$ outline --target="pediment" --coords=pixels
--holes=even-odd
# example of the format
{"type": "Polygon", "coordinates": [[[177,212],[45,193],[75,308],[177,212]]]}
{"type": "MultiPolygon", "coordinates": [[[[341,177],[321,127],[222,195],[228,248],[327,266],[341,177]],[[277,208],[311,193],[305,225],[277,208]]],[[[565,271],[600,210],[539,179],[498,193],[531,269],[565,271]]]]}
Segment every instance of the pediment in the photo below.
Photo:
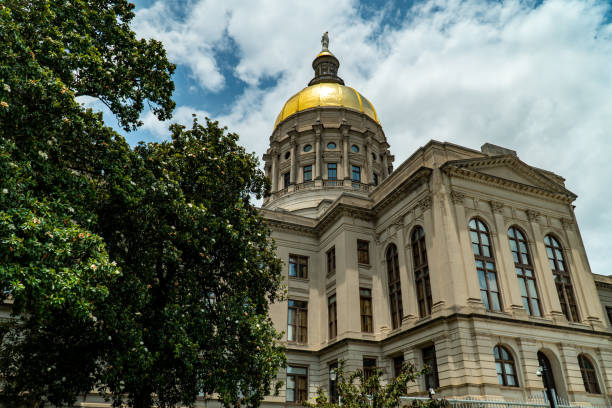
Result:
{"type": "Polygon", "coordinates": [[[451,161],[446,163],[443,167],[447,171],[462,173],[465,176],[476,178],[486,179],[490,182],[509,185],[512,184],[516,188],[523,188],[535,191],[537,190],[552,194],[564,196],[572,200],[576,198],[574,194],[565,188],[564,185],[549,177],[542,171],[536,168],[529,166],[513,155],[505,155],[501,156],[496,156],[472,159],[451,161]]]}

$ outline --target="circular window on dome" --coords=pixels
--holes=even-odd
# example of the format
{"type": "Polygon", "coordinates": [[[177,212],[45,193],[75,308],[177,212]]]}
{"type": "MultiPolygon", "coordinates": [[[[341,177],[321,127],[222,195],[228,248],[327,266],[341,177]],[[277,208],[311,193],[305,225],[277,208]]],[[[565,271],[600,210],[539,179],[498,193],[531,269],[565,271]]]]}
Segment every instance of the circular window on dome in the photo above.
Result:
{"type": "Polygon", "coordinates": [[[333,142],[331,142],[327,144],[327,148],[331,150],[334,149],[336,149],[336,144],[333,142]]]}
{"type": "Polygon", "coordinates": [[[377,157],[375,153],[372,153],[372,157],[373,161],[376,161],[377,157]]]}
{"type": "Polygon", "coordinates": [[[290,154],[289,150],[288,152],[286,152],[284,157],[286,158],[284,159],[289,159],[290,155],[290,154]]]}
{"type": "Polygon", "coordinates": [[[359,151],[359,147],[356,145],[352,145],[351,148],[352,151],[356,153],[360,152],[359,151]]]}
{"type": "Polygon", "coordinates": [[[303,151],[306,152],[310,152],[312,149],[312,145],[308,144],[304,146],[303,151]]]}

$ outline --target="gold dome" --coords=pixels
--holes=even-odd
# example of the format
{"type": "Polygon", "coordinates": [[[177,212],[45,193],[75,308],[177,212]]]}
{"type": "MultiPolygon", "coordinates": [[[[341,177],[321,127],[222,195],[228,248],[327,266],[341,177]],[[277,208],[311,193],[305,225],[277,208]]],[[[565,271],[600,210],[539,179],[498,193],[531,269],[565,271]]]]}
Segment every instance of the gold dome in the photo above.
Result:
{"type": "Polygon", "coordinates": [[[329,83],[325,82],[309,86],[305,88],[290,98],[285,104],[278,116],[275,123],[274,128],[281,122],[287,118],[299,112],[312,108],[324,106],[341,107],[361,112],[365,114],[379,124],[376,112],[372,104],[362,95],[353,88],[335,83],[329,83]]]}

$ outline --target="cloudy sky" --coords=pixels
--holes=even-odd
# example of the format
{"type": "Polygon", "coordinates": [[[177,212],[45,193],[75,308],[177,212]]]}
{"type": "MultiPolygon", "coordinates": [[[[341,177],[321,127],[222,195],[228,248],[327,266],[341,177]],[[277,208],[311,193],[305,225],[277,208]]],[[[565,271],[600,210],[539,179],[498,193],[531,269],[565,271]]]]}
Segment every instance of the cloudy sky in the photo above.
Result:
{"type": "MultiPolygon", "coordinates": [[[[260,156],[265,151],[274,121],[287,98],[304,87],[312,76],[311,60],[319,52],[321,33],[330,31],[330,48],[341,61],[339,75],[373,102],[398,164],[431,139],[446,141],[477,149],[487,141],[516,150],[520,158],[530,164],[556,172],[567,179],[567,187],[578,195],[576,211],[593,272],[612,275],[612,162],[612,12],[607,1],[517,1],[437,0],[430,1],[286,0],[137,0],[134,30],[142,37],[159,39],[164,43],[170,59],[178,66],[175,76],[177,107],[173,121],[189,124],[192,112],[215,119],[241,135],[241,142],[260,156]]],[[[145,125],[139,130],[126,135],[131,144],[167,138],[168,123],[158,122],[151,114],[145,114],[145,125]]]]}

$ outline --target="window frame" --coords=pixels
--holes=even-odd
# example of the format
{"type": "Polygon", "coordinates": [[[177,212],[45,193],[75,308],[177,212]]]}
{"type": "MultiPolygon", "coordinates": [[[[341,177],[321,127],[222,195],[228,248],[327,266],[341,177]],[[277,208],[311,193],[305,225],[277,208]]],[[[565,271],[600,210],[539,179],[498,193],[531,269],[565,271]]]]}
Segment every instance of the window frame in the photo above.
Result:
{"type": "Polygon", "coordinates": [[[577,299],[573,287],[570,270],[566,260],[565,251],[559,240],[553,234],[547,234],[544,238],[544,242],[546,253],[553,276],[559,300],[561,305],[562,311],[568,321],[575,322],[580,322],[580,314],[578,308],[577,299]],[[560,258],[557,253],[561,254],[560,258]]]}
{"type": "Polygon", "coordinates": [[[312,165],[305,165],[307,166],[303,166],[302,171],[303,169],[303,182],[307,182],[312,181],[312,165]],[[309,174],[309,178],[307,178],[307,174],[309,174]]]}
{"type": "Polygon", "coordinates": [[[373,357],[365,356],[363,356],[362,361],[362,370],[364,378],[364,380],[366,380],[372,376],[376,371],[378,369],[377,364],[377,358],[373,357]],[[366,361],[371,362],[373,362],[373,364],[368,363],[368,365],[366,365],[366,361]]]}
{"type": "Polygon", "coordinates": [[[523,305],[527,311],[528,315],[538,317],[542,317],[542,306],[541,302],[531,254],[529,248],[529,243],[523,230],[515,225],[508,227],[507,236],[511,253],[513,257],[516,276],[519,283],[519,288],[523,301],[523,305]],[[532,282],[533,288],[535,292],[535,297],[531,292],[530,282],[532,282]],[[534,305],[534,301],[537,308],[537,313],[533,313],[534,305]],[[525,251],[522,250],[521,245],[525,248],[525,251]],[[513,242],[516,249],[513,249],[513,242]]]}
{"type": "Polygon", "coordinates": [[[499,385],[510,387],[519,387],[518,375],[513,355],[508,348],[501,344],[497,344],[493,349],[494,359],[496,366],[496,371],[499,385]],[[513,373],[511,374],[507,373],[507,364],[511,365],[513,373]],[[510,384],[507,377],[513,377],[514,381],[514,384],[510,384]],[[508,360],[504,356],[504,352],[509,356],[508,360]],[[499,367],[501,368],[501,373],[498,368],[499,367]],[[502,381],[500,383],[500,376],[502,381]]]}
{"type": "Polygon", "coordinates": [[[337,384],[338,380],[337,376],[338,366],[338,362],[336,361],[328,365],[329,386],[328,391],[329,398],[331,403],[337,403],[339,399],[338,398],[339,394],[338,393],[337,384]],[[332,371],[336,371],[336,380],[332,381],[331,376],[332,371]]]}
{"type": "Polygon", "coordinates": [[[286,402],[297,404],[301,403],[308,400],[308,367],[304,366],[296,365],[287,366],[286,375],[287,379],[286,384],[286,402]],[[295,388],[291,388],[294,390],[294,396],[293,400],[288,400],[289,381],[289,377],[293,377],[294,379],[295,388]],[[306,374],[296,373],[289,373],[290,368],[302,369],[306,369],[306,374]],[[300,383],[305,384],[303,389],[299,387],[300,383]],[[302,394],[305,398],[303,399],[299,399],[302,394]],[[299,380],[301,379],[305,380],[302,382],[299,380]]]}
{"type": "Polygon", "coordinates": [[[332,246],[327,252],[326,250],[327,268],[327,276],[329,276],[335,274],[336,270],[335,246],[332,246]]]}
{"type": "Polygon", "coordinates": [[[468,230],[473,251],[481,298],[485,307],[489,311],[503,311],[503,306],[499,277],[497,271],[491,234],[486,222],[479,217],[473,217],[468,224],[468,230]],[[491,277],[491,273],[494,277],[495,281],[496,290],[492,290],[491,277]],[[483,244],[483,235],[487,238],[488,244],[483,244]],[[478,242],[474,242],[473,234],[477,234],[478,242]],[[486,287],[483,288],[483,283],[481,279],[481,271],[484,278],[484,283],[486,287]],[[494,307],[495,303],[493,301],[496,297],[498,308],[494,307]],[[484,255],[486,249],[489,254],[488,256],[484,255]],[[478,254],[475,250],[475,244],[478,249],[478,254]],[[476,227],[471,226],[473,221],[476,227]],[[489,264],[493,266],[489,270],[489,264]],[[482,224],[483,229],[479,228],[482,224]]]}
{"type": "Polygon", "coordinates": [[[424,375],[425,387],[427,391],[431,388],[435,389],[439,388],[439,378],[437,360],[435,348],[435,344],[431,344],[431,345],[421,348],[421,357],[423,362],[423,366],[428,366],[430,369],[430,371],[424,375]]]}
{"type": "Polygon", "coordinates": [[[309,257],[304,255],[295,254],[289,253],[289,264],[288,277],[295,279],[308,279],[309,257]],[[296,271],[296,275],[291,275],[292,265],[295,265],[294,270],[296,271]],[[302,276],[299,276],[301,272],[302,276]]]}
{"type": "Polygon", "coordinates": [[[370,288],[359,287],[360,303],[360,311],[361,331],[364,333],[373,333],[373,311],[372,292],[370,288]],[[366,306],[369,302],[369,314],[366,306]]]}
{"type": "Polygon", "coordinates": [[[369,241],[360,239],[357,239],[357,256],[358,264],[365,265],[370,265],[369,248],[369,241]]]}
{"type": "Polygon", "coordinates": [[[302,344],[308,344],[308,301],[305,301],[293,299],[288,299],[288,308],[287,331],[287,341],[291,343],[302,344]],[[293,314],[295,317],[295,321],[291,322],[291,310],[293,310],[293,314]],[[293,327],[293,338],[290,339],[290,327],[293,327]]]}
{"type": "Polygon", "coordinates": [[[283,188],[288,188],[291,184],[291,180],[290,171],[283,173],[282,177],[283,181],[283,188]]]}
{"type": "Polygon", "coordinates": [[[596,394],[602,394],[601,390],[597,376],[597,372],[594,364],[590,357],[583,353],[581,353],[577,356],[581,374],[583,380],[583,384],[587,393],[596,394]]]}
{"type": "Polygon", "coordinates": [[[328,295],[328,339],[331,340],[335,339],[337,336],[337,307],[336,294],[328,295]]]}
{"type": "Polygon", "coordinates": [[[399,270],[399,262],[397,246],[394,244],[390,244],[387,248],[385,257],[386,261],[390,308],[392,329],[396,329],[400,327],[403,319],[403,311],[401,287],[401,280],[399,270]]]}
{"type": "Polygon", "coordinates": [[[379,177],[377,173],[373,173],[373,184],[374,186],[378,186],[379,182],[379,177]]]}
{"type": "Polygon", "coordinates": [[[418,225],[413,228],[411,235],[411,245],[416,294],[419,312],[421,318],[431,315],[433,305],[427,255],[424,227],[418,225]]]}
{"type": "Polygon", "coordinates": [[[398,377],[405,362],[404,355],[402,354],[393,357],[393,374],[394,378],[398,377]]]}
{"type": "Polygon", "coordinates": [[[361,183],[361,166],[351,165],[351,181],[354,183],[361,183]],[[356,179],[355,176],[355,175],[357,175],[356,179]]]}
{"type": "Polygon", "coordinates": [[[339,179],[337,177],[338,175],[337,171],[338,169],[337,163],[333,162],[335,163],[327,163],[327,180],[336,181],[339,179]],[[332,170],[333,172],[334,176],[330,176],[331,172],[332,170]]]}

